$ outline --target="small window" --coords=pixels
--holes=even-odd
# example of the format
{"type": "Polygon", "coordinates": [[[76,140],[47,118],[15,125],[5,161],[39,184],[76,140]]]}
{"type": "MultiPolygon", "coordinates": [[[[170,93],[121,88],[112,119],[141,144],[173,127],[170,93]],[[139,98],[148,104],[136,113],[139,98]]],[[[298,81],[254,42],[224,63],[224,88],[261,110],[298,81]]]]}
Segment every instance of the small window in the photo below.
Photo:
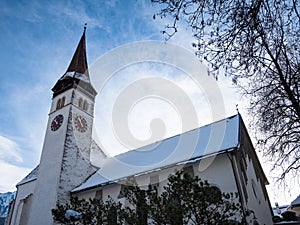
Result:
{"type": "Polygon", "coordinates": [[[56,109],[60,109],[61,99],[58,99],[56,107],[56,109]]]}
{"type": "Polygon", "coordinates": [[[183,168],[183,173],[188,175],[193,178],[194,176],[194,172],[192,164],[191,166],[187,166],[183,168]]]}
{"type": "Polygon", "coordinates": [[[83,110],[86,111],[88,110],[88,102],[85,100],[84,99],[83,106],[83,110]]]}
{"type": "Polygon", "coordinates": [[[103,191],[101,190],[97,190],[95,194],[95,199],[98,200],[102,200],[103,191]]]}
{"type": "Polygon", "coordinates": [[[152,188],[153,189],[158,189],[159,185],[159,179],[158,175],[153,175],[155,176],[151,176],[150,179],[150,185],[152,188]]]}
{"type": "Polygon", "coordinates": [[[83,108],[83,99],[81,98],[79,98],[78,106],[79,108],[83,108]]]}
{"type": "Polygon", "coordinates": [[[63,107],[65,103],[65,96],[59,99],[58,100],[56,106],[56,108],[57,110],[63,107]]]}
{"type": "Polygon", "coordinates": [[[65,96],[63,96],[63,98],[61,100],[61,109],[65,104],[65,96]]]}
{"type": "Polygon", "coordinates": [[[118,196],[118,199],[126,197],[125,196],[125,191],[126,185],[123,185],[122,183],[121,187],[120,192],[118,196]]]}

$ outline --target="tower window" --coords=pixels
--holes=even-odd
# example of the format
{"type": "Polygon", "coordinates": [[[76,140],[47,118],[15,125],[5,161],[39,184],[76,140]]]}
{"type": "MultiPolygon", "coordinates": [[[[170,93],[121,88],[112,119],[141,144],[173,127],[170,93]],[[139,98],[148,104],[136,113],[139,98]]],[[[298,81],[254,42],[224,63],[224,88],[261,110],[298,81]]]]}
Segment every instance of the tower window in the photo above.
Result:
{"type": "Polygon", "coordinates": [[[65,96],[63,96],[63,98],[61,100],[61,109],[65,104],[65,96]]]}
{"type": "Polygon", "coordinates": [[[61,99],[58,99],[56,107],[56,109],[60,109],[61,99]]]}
{"type": "Polygon", "coordinates": [[[85,100],[84,99],[83,106],[83,110],[86,111],[88,110],[88,102],[85,100]]]}
{"type": "Polygon", "coordinates": [[[81,98],[79,98],[78,106],[79,108],[83,108],[83,99],[81,98]]]}
{"type": "Polygon", "coordinates": [[[63,107],[65,103],[65,96],[61,97],[63,98],[58,99],[56,107],[57,110],[63,107]]]}
{"type": "Polygon", "coordinates": [[[78,107],[84,110],[85,111],[89,110],[88,109],[88,104],[87,100],[82,100],[84,99],[80,97],[78,103],[78,107]]]}

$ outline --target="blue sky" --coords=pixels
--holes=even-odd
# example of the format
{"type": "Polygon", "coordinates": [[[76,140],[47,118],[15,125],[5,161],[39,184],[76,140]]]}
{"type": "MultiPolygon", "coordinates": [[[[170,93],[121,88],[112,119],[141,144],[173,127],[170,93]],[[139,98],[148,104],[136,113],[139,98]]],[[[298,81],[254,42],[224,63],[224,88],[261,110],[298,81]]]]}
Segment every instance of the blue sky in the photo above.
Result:
{"type": "MultiPolygon", "coordinates": [[[[90,65],[95,65],[102,55],[120,46],[141,41],[151,40],[164,41],[164,38],[160,32],[164,27],[166,20],[152,19],[153,14],[159,10],[158,6],[150,4],[150,0],[117,0],[113,1],[0,1],[0,10],[1,47],[0,56],[1,79],[0,92],[2,99],[0,106],[0,167],[1,175],[0,192],[15,190],[13,185],[38,164],[42,146],[52,95],[51,89],[57,80],[63,75],[67,68],[82,33],[84,24],[88,23],[86,32],[88,61],[90,65]]],[[[205,124],[213,120],[212,112],[206,99],[202,95],[203,91],[179,69],[163,64],[140,63],[122,69],[115,74],[101,91],[97,98],[96,107],[96,125],[99,123],[106,127],[112,127],[107,111],[111,111],[115,105],[110,104],[130,84],[140,78],[160,76],[176,84],[179,89],[186,92],[197,111],[199,122],[196,126],[205,124]]],[[[128,117],[131,126],[129,130],[142,139],[149,136],[149,129],[143,129],[150,124],[153,117],[162,119],[165,124],[164,138],[182,131],[182,124],[176,121],[178,113],[174,107],[162,105],[162,99],[156,98],[134,104],[136,107],[128,117]]],[[[240,110],[246,119],[247,115],[239,96],[231,86],[230,81],[223,78],[214,85],[220,86],[225,107],[224,116],[229,116],[235,113],[235,105],[240,104],[240,110]]],[[[180,32],[169,42],[187,49],[193,54],[191,33],[185,27],[181,27],[180,32]]],[[[114,130],[98,134],[106,149],[117,149],[112,154],[122,152],[125,148],[112,138],[114,130]]],[[[297,196],[288,195],[280,201],[287,203],[297,196]]],[[[270,188],[270,198],[273,203],[277,194],[270,188]]],[[[95,79],[91,73],[91,80],[95,79]]],[[[265,174],[270,175],[267,169],[265,174]]]]}
{"type": "Polygon", "coordinates": [[[162,39],[158,29],[155,33],[150,23],[153,10],[150,3],[146,9],[145,3],[141,1],[122,1],[118,2],[110,1],[104,1],[100,4],[97,0],[86,3],[78,1],[1,1],[0,5],[1,29],[4,33],[0,36],[2,45],[0,56],[2,74],[0,90],[1,96],[5,96],[0,107],[1,123],[0,135],[14,142],[6,145],[20,146],[17,148],[19,156],[18,160],[11,156],[5,160],[13,164],[21,165],[27,168],[31,168],[38,163],[40,151],[47,119],[48,112],[50,105],[52,94],[50,90],[66,69],[74,52],[83,30],[84,23],[88,23],[87,40],[88,61],[92,62],[103,53],[120,45],[140,40],[155,39],[162,39]]]}

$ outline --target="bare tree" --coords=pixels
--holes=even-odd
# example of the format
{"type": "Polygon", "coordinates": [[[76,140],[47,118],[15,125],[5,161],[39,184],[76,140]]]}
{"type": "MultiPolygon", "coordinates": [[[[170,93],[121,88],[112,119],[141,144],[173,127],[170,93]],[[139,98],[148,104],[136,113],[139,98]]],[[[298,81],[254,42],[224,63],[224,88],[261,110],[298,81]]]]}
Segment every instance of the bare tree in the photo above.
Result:
{"type": "Polygon", "coordinates": [[[187,23],[191,30],[195,39],[194,45],[197,56],[202,60],[208,63],[209,69],[217,79],[220,71],[231,78],[243,91],[249,99],[250,105],[250,112],[253,116],[257,133],[259,147],[263,150],[265,156],[269,157],[274,163],[272,168],[281,169],[279,179],[283,181],[287,174],[299,173],[300,163],[300,74],[300,38],[300,18],[299,13],[300,3],[296,0],[152,0],[152,2],[160,4],[162,8],[160,12],[154,15],[154,20],[156,16],[171,18],[172,24],[168,24],[163,32],[169,40],[178,30],[178,24],[182,21],[187,23]]]}

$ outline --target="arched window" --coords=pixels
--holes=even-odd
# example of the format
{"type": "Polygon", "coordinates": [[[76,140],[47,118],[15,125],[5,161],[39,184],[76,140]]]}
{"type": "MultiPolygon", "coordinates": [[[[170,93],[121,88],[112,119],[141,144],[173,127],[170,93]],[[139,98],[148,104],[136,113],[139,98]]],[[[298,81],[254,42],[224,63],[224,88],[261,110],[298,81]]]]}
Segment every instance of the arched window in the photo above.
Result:
{"type": "Polygon", "coordinates": [[[86,111],[88,110],[88,102],[85,100],[84,99],[83,106],[83,110],[86,111]]]}
{"type": "Polygon", "coordinates": [[[79,106],[79,108],[83,108],[83,99],[81,98],[79,98],[78,108],[79,106]]]}
{"type": "Polygon", "coordinates": [[[118,199],[123,198],[125,197],[125,193],[126,185],[122,184],[121,183],[121,187],[118,197],[118,199]]]}
{"type": "Polygon", "coordinates": [[[65,104],[65,96],[63,96],[63,98],[61,100],[61,106],[60,104],[61,108],[60,106],[61,109],[65,104]]]}
{"type": "Polygon", "coordinates": [[[56,106],[56,108],[57,110],[63,107],[65,103],[65,96],[61,97],[63,98],[58,99],[56,106]]]}
{"type": "Polygon", "coordinates": [[[97,190],[95,194],[95,199],[98,200],[102,200],[103,192],[102,190],[97,190]]]}
{"type": "Polygon", "coordinates": [[[61,101],[61,99],[58,99],[56,106],[56,109],[60,109],[61,101]]]}

